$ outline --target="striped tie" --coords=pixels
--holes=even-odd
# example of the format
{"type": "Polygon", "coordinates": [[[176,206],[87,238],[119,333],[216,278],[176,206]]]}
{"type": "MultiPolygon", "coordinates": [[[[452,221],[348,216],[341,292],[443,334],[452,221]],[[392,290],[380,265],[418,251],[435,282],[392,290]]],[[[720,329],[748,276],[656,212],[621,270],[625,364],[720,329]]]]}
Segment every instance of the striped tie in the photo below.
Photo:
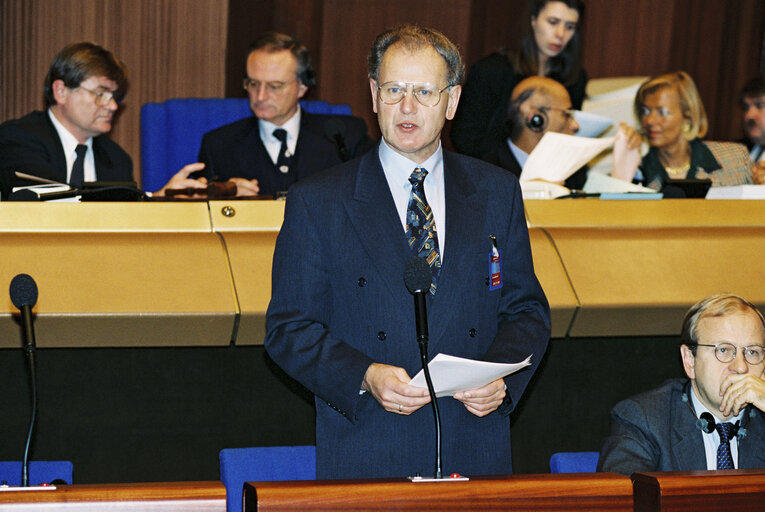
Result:
{"type": "Polygon", "coordinates": [[[735,425],[729,422],[717,423],[715,427],[720,437],[720,444],[717,451],[717,469],[735,469],[732,459],[730,444],[730,440],[735,434],[736,430],[735,425]]]}
{"type": "Polygon", "coordinates": [[[409,179],[412,187],[407,210],[406,225],[406,234],[409,245],[414,255],[426,259],[431,268],[432,273],[431,294],[435,294],[441,265],[438,242],[434,217],[426,198],[423,183],[428,171],[422,168],[415,168],[409,179]]]}

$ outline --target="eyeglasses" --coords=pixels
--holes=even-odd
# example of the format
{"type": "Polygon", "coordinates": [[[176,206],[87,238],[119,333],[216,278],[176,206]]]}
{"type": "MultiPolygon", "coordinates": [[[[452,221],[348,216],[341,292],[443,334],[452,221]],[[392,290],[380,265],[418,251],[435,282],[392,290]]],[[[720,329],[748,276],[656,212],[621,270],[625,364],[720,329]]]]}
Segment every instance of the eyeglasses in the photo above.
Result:
{"type": "Polygon", "coordinates": [[[397,82],[387,82],[378,86],[378,97],[383,103],[391,105],[401,102],[410,90],[419,103],[427,107],[435,107],[440,101],[441,93],[452,86],[448,85],[441,90],[435,85],[428,83],[417,82],[413,83],[397,82]]]}
{"type": "MultiPolygon", "coordinates": [[[[727,363],[732,362],[735,358],[739,347],[727,342],[715,345],[703,344],[695,344],[696,346],[713,347],[715,350],[715,356],[717,360],[723,363],[727,363]]],[[[744,357],[747,363],[751,365],[756,365],[761,363],[765,358],[765,347],[758,345],[751,345],[753,346],[741,347],[744,357]]]]}
{"type": "Polygon", "coordinates": [[[257,94],[260,90],[262,85],[264,86],[267,92],[274,95],[278,95],[284,92],[285,88],[294,82],[262,82],[246,78],[243,81],[243,88],[250,93],[257,94]]]}
{"type": "Polygon", "coordinates": [[[113,99],[118,106],[124,97],[124,95],[119,91],[101,91],[88,89],[82,86],[80,86],[75,89],[80,89],[85,91],[93,95],[95,103],[100,106],[107,106],[113,99]]]}

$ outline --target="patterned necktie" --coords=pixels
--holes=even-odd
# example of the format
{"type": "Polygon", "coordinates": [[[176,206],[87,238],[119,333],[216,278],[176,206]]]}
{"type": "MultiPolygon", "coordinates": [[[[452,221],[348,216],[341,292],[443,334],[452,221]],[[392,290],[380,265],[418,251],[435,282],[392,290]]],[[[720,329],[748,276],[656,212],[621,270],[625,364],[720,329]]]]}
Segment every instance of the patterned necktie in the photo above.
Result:
{"type": "Polygon", "coordinates": [[[423,182],[429,171],[422,168],[415,168],[409,179],[412,187],[406,215],[406,234],[410,248],[415,256],[425,258],[431,268],[432,274],[432,281],[430,289],[430,294],[435,294],[441,265],[436,227],[432,211],[426,199],[423,182]]]}
{"type": "Polygon", "coordinates": [[[730,446],[730,441],[735,435],[736,430],[735,425],[729,422],[717,423],[715,427],[720,437],[720,444],[717,451],[717,469],[735,469],[733,464],[730,446]]]}
{"type": "Polygon", "coordinates": [[[81,189],[84,179],[84,161],[87,150],[87,146],[82,144],[78,144],[75,150],[77,155],[72,167],[69,184],[73,189],[81,189]]]}

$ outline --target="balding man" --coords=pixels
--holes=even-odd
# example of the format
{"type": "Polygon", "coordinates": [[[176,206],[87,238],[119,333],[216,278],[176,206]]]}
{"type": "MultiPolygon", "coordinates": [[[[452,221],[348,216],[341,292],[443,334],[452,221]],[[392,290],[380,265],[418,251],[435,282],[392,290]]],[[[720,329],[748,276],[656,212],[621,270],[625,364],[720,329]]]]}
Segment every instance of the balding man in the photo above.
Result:
{"type": "MultiPolygon", "coordinates": [[[[567,90],[558,82],[547,77],[533,76],[522,80],[512,91],[505,122],[507,138],[504,143],[493,148],[483,159],[508,170],[519,177],[529,155],[547,131],[572,135],[578,131],[579,126],[573,115],[572,104],[567,90]]],[[[566,180],[565,186],[574,189],[581,189],[586,181],[586,168],[582,168],[566,180]]]]}

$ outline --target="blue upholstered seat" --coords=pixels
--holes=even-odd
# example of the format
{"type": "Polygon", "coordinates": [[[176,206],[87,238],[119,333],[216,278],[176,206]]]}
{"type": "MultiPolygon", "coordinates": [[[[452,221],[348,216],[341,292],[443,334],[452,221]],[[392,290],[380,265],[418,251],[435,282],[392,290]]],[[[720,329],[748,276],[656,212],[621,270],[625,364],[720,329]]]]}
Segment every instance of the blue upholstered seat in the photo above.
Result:
{"type": "Polygon", "coordinates": [[[221,450],[219,455],[221,480],[226,487],[227,495],[227,512],[240,512],[242,508],[242,496],[244,483],[250,481],[316,480],[316,463],[315,446],[276,446],[274,447],[260,447],[225,449],[221,450]]]}
{"type": "MultiPolygon", "coordinates": [[[[68,485],[72,483],[73,465],[71,461],[29,461],[28,483],[31,485],[38,485],[42,483],[50,483],[57,479],[65,481],[68,485]]],[[[20,486],[22,479],[22,461],[0,461],[0,484],[4,481],[10,486],[20,486]]]]}
{"type": "MultiPolygon", "coordinates": [[[[161,103],[145,103],[141,109],[141,156],[142,188],[147,191],[157,191],[178,171],[184,166],[197,161],[202,137],[208,131],[252,115],[247,98],[181,98],[171,99],[161,103]]],[[[351,110],[348,104],[335,105],[322,101],[304,101],[299,102],[306,112],[351,115],[351,110]]]]}
{"type": "Polygon", "coordinates": [[[550,459],[550,467],[551,473],[588,473],[595,472],[599,457],[599,452],[559,452],[552,455],[550,459]]]}

